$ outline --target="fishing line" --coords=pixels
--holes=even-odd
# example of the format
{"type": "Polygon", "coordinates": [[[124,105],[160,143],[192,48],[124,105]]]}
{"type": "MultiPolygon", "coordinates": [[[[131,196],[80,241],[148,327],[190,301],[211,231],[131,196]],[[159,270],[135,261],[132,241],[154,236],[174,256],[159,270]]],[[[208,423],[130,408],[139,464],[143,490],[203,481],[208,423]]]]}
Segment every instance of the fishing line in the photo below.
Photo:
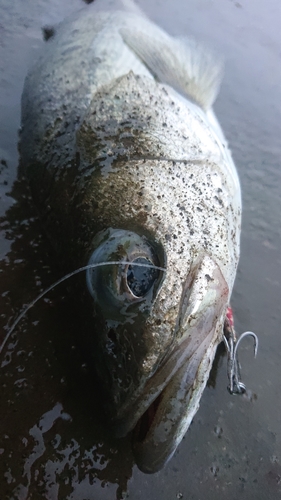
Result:
{"type": "Polygon", "coordinates": [[[126,265],[142,267],[156,269],[161,271],[166,272],[165,268],[157,266],[151,264],[139,263],[127,261],[111,261],[107,262],[104,262],[92,264],[89,264],[69,273],[51,285],[37,296],[32,302],[28,304],[24,310],[19,315],[7,333],[0,347],[0,355],[8,340],[13,332],[15,328],[28,311],[43,297],[52,290],[64,281],[75,275],[79,273],[93,268],[100,267],[108,265],[126,265]]]}

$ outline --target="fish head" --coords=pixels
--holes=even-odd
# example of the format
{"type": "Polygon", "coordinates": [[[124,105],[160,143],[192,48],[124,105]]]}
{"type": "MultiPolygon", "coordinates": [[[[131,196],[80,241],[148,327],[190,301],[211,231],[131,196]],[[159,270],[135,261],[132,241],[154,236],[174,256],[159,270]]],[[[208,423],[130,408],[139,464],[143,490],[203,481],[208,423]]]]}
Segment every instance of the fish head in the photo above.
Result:
{"type": "Polygon", "coordinates": [[[84,227],[90,228],[94,235],[88,248],[87,287],[92,298],[97,342],[98,370],[105,386],[108,411],[117,435],[122,436],[133,430],[133,448],[138,466],[145,472],[154,472],[160,469],[172,455],[187,429],[196,411],[209,374],[217,345],[222,339],[223,324],[237,262],[238,242],[236,234],[230,235],[229,220],[237,215],[231,203],[228,181],[221,168],[222,159],[219,147],[199,112],[187,107],[180,99],[170,96],[152,80],[144,81],[128,74],[112,86],[101,90],[95,96],[76,135],[80,167],[84,174],[79,176],[79,194],[83,199],[84,227]]]}
{"type": "Polygon", "coordinates": [[[98,236],[102,239],[88,262],[94,265],[105,261],[110,265],[90,268],[87,272],[87,286],[95,302],[97,315],[103,319],[100,334],[102,357],[102,379],[107,378],[107,384],[111,417],[117,436],[124,436],[133,429],[133,452],[139,468],[146,473],[153,473],[162,468],[173,454],[190,424],[196,411],[211,368],[217,345],[221,340],[226,308],[228,303],[229,289],[217,264],[206,254],[199,255],[188,269],[185,282],[175,281],[173,271],[166,277],[168,267],[164,270],[158,264],[163,252],[160,246],[157,253],[150,242],[132,231],[111,229],[98,236]],[[176,286],[179,292],[178,302],[169,300],[172,292],[175,296],[176,286]]]}

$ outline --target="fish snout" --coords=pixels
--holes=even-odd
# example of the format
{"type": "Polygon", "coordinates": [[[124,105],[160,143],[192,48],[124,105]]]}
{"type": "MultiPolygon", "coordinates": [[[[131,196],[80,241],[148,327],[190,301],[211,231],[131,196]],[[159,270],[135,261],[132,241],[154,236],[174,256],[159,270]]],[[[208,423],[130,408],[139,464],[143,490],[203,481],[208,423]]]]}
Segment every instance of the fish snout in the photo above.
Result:
{"type": "Polygon", "coordinates": [[[222,273],[216,262],[209,255],[203,255],[197,259],[192,267],[184,284],[178,318],[173,343],[163,363],[154,375],[148,382],[142,393],[147,396],[138,402],[138,410],[141,414],[141,406],[145,401],[149,403],[136,425],[133,436],[133,449],[137,465],[143,472],[152,473],[160,470],[172,456],[187,430],[199,406],[200,399],[207,382],[218,343],[222,341],[224,319],[229,295],[229,289],[222,273]]]}

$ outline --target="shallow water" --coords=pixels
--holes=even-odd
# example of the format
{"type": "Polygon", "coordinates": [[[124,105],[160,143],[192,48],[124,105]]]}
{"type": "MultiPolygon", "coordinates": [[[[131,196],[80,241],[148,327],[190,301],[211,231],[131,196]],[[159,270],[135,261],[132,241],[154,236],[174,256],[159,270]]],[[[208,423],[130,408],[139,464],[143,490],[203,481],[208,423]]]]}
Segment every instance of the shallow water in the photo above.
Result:
{"type": "MultiPolygon", "coordinates": [[[[231,147],[241,180],[243,199],[243,225],[240,262],[232,301],[237,331],[252,330],[259,334],[260,345],[257,360],[253,359],[252,342],[245,340],[240,350],[243,380],[250,389],[245,397],[231,397],[226,390],[226,357],[220,356],[211,381],[204,393],[199,410],[188,432],[173,458],[164,470],[152,476],[143,475],[134,465],[129,439],[113,440],[103,422],[101,395],[87,361],[87,356],[79,342],[80,325],[76,319],[75,303],[70,284],[51,293],[31,310],[13,334],[0,357],[0,499],[113,500],[117,498],[169,500],[180,498],[191,500],[226,498],[230,500],[275,499],[281,497],[281,392],[279,388],[281,341],[280,329],[281,267],[280,249],[281,179],[280,159],[281,155],[281,38],[280,33],[281,5],[276,1],[246,0],[188,0],[140,0],[140,4],[153,20],[175,35],[192,34],[214,46],[226,59],[225,78],[215,108],[231,147]]],[[[0,0],[0,216],[0,283],[1,305],[0,316],[1,340],[23,306],[62,275],[61,267],[44,235],[24,182],[15,182],[18,162],[17,141],[20,118],[20,98],[25,75],[43,45],[42,26],[51,26],[85,4],[80,0],[16,0],[10,3],[0,0]]]]}

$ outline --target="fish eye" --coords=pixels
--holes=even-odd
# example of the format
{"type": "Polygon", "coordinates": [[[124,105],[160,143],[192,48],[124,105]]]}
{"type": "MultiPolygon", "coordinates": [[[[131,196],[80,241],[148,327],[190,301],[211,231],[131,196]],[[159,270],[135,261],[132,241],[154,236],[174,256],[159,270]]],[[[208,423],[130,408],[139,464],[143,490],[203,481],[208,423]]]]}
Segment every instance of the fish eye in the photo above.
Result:
{"type": "Polygon", "coordinates": [[[130,231],[115,229],[108,229],[97,235],[93,242],[95,249],[90,258],[89,263],[94,267],[87,270],[87,283],[88,289],[95,301],[106,314],[106,318],[116,319],[121,317],[129,306],[140,301],[145,301],[147,305],[151,303],[160,284],[162,275],[161,270],[154,268],[164,264],[164,257],[159,245],[152,243],[146,238],[130,231]],[[96,264],[103,264],[96,267],[93,266],[96,264]]]}
{"type": "Polygon", "coordinates": [[[127,284],[134,296],[138,297],[142,297],[146,295],[149,291],[158,277],[159,275],[159,270],[152,267],[143,267],[146,265],[152,266],[154,264],[147,258],[139,257],[131,261],[135,264],[142,264],[140,265],[129,265],[127,272],[127,284]]]}

